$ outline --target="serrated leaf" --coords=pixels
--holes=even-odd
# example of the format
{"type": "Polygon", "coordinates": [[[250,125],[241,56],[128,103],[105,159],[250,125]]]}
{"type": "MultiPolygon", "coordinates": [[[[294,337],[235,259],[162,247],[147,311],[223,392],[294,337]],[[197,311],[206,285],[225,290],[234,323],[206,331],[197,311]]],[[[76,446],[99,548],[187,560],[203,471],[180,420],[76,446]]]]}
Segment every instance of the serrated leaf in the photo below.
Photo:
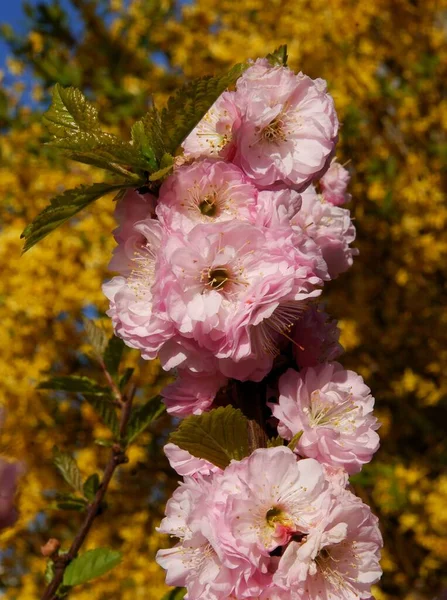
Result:
{"type": "Polygon", "coordinates": [[[273,52],[268,54],[266,57],[272,66],[286,66],[288,58],[287,49],[287,45],[281,45],[273,52]]]}
{"type": "Polygon", "coordinates": [[[111,431],[116,438],[119,434],[119,423],[114,406],[110,401],[103,399],[99,397],[88,395],[86,394],[84,397],[94,409],[95,411],[100,417],[104,423],[111,431]]]}
{"type": "Polygon", "coordinates": [[[125,345],[122,339],[116,336],[112,336],[109,340],[106,347],[104,351],[103,358],[105,366],[108,372],[114,377],[117,375],[119,366],[125,347],[125,345]]]}
{"type": "Polygon", "coordinates": [[[154,142],[154,134],[151,134],[149,128],[147,131],[144,119],[135,123],[132,127],[131,132],[133,142],[136,148],[138,148],[141,153],[146,160],[150,171],[155,171],[158,167],[158,159],[157,157],[158,153],[153,146],[154,143],[158,144],[160,142],[154,142]]]}
{"type": "Polygon", "coordinates": [[[66,191],[52,199],[50,204],[35,218],[33,222],[26,227],[21,236],[25,241],[23,252],[25,252],[57,228],[94,201],[108,193],[122,188],[129,187],[129,183],[122,182],[120,183],[98,183],[91,185],[82,185],[76,188],[66,191]]]}
{"type": "MultiPolygon", "coordinates": [[[[97,109],[85,97],[79,89],[72,87],[65,88],[57,84],[53,87],[52,104],[47,112],[43,116],[43,121],[52,137],[50,145],[60,148],[73,153],[72,159],[90,163],[94,161],[95,165],[115,172],[118,170],[112,165],[122,165],[143,170],[147,168],[147,162],[136,147],[112,134],[102,130],[99,122],[97,109]],[[81,159],[84,154],[85,160],[81,159]]],[[[127,177],[135,179],[135,175],[124,170],[120,172],[127,177]]]]}
{"type": "Polygon", "coordinates": [[[111,395],[111,391],[109,387],[101,386],[87,377],[81,376],[59,376],[40,383],[37,387],[37,389],[46,389],[94,395],[110,397],[111,395]]]}
{"type": "Polygon", "coordinates": [[[68,586],[76,586],[87,582],[103,575],[112,569],[121,562],[122,556],[120,552],[105,548],[99,548],[88,551],[71,561],[64,572],[63,585],[68,586]]]}
{"type": "Polygon", "coordinates": [[[49,109],[43,116],[43,121],[51,135],[58,137],[64,136],[84,130],[88,131],[100,129],[97,110],[85,97],[79,89],[72,87],[65,88],[58,84],[53,87],[52,96],[52,104],[49,109]]]}
{"type": "Polygon", "coordinates": [[[149,424],[160,416],[165,410],[165,406],[160,396],[151,399],[143,405],[134,408],[131,414],[127,428],[127,442],[130,443],[141,433],[146,429],[149,424]]]}
{"type": "Polygon", "coordinates": [[[186,588],[181,587],[177,587],[172,590],[168,592],[163,596],[162,600],[182,600],[186,594],[186,588]]]}
{"type": "Polygon", "coordinates": [[[169,440],[194,456],[205,459],[223,469],[227,467],[232,459],[240,460],[249,455],[248,438],[248,421],[241,411],[230,406],[216,408],[200,415],[194,415],[183,420],[178,429],[170,435],[169,440]]]}
{"type": "Polygon", "coordinates": [[[162,158],[160,162],[160,169],[153,173],[149,177],[149,181],[157,181],[164,178],[173,170],[174,166],[174,158],[170,153],[165,153],[162,158]]]}
{"type": "Polygon", "coordinates": [[[125,387],[131,378],[134,372],[134,368],[128,367],[130,368],[126,368],[124,372],[119,381],[119,387],[120,391],[123,391],[125,387]]]}
{"type": "Polygon", "coordinates": [[[65,480],[73,489],[82,493],[82,477],[76,462],[74,458],[68,454],[61,452],[55,445],[53,448],[53,462],[65,480]]]}
{"type": "Polygon", "coordinates": [[[92,320],[84,317],[83,322],[87,337],[90,344],[94,350],[98,357],[102,357],[108,342],[107,336],[103,328],[99,326],[92,320]]]}
{"type": "Polygon", "coordinates": [[[94,473],[87,478],[83,485],[83,491],[84,495],[89,501],[93,501],[98,490],[100,485],[100,480],[98,474],[94,473]]]}
{"type": "Polygon", "coordinates": [[[177,150],[183,141],[195,127],[222,93],[230,86],[234,84],[248,66],[248,63],[235,65],[228,73],[220,76],[199,78],[187,83],[178,90],[168,101],[167,107],[162,111],[160,128],[163,133],[165,152],[175,155],[177,150]]]}
{"type": "Polygon", "coordinates": [[[284,439],[280,436],[276,436],[278,437],[270,438],[267,442],[267,446],[268,448],[272,447],[283,446],[284,444],[284,439]]]}
{"type": "Polygon", "coordinates": [[[298,433],[294,435],[288,444],[287,447],[293,451],[294,451],[298,442],[302,436],[303,435],[303,431],[299,431],[298,433]]]}

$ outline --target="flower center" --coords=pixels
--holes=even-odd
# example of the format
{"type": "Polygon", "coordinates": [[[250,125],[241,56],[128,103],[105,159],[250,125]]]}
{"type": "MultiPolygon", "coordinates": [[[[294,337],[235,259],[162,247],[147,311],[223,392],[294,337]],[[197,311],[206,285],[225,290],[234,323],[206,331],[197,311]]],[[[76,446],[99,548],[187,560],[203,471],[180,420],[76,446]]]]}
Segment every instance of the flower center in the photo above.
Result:
{"type": "Polygon", "coordinates": [[[272,507],[267,511],[266,516],[266,520],[269,525],[273,527],[278,523],[281,523],[283,519],[284,515],[283,511],[280,508],[276,507],[272,507]]]}
{"type": "Polygon", "coordinates": [[[278,141],[285,141],[286,138],[284,130],[284,123],[280,115],[276,116],[267,126],[263,128],[261,132],[261,136],[263,140],[269,143],[274,143],[278,141]]]}
{"type": "Polygon", "coordinates": [[[209,217],[217,216],[216,215],[218,207],[217,202],[217,193],[208,194],[199,202],[198,207],[202,215],[209,217]]]}
{"type": "Polygon", "coordinates": [[[208,278],[207,284],[211,287],[216,290],[222,290],[227,282],[230,280],[230,274],[226,267],[221,266],[217,267],[209,270],[207,274],[207,280],[208,278]]]}
{"type": "Polygon", "coordinates": [[[354,413],[358,407],[354,403],[352,393],[347,394],[346,399],[338,399],[334,402],[329,398],[320,390],[314,390],[311,395],[311,399],[309,408],[305,407],[304,412],[308,413],[309,417],[309,423],[311,427],[321,426],[332,427],[343,430],[348,433],[355,427],[355,417],[354,413]]]}

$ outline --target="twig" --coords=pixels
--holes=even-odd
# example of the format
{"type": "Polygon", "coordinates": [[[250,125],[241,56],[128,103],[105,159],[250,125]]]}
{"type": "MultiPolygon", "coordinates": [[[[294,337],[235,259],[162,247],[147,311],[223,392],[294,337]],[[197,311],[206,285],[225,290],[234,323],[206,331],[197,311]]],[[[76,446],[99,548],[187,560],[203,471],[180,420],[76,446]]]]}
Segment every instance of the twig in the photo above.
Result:
{"type": "MultiPolygon", "coordinates": [[[[63,580],[65,570],[70,562],[76,557],[86,538],[91,528],[98,513],[111,480],[118,466],[129,461],[125,454],[125,447],[120,443],[115,443],[112,447],[112,453],[104,472],[103,477],[94,499],[89,506],[86,517],[69,550],[68,553],[56,556],[54,560],[54,575],[53,579],[44,591],[41,600],[57,600],[57,591],[63,580]]],[[[126,398],[122,398],[120,393],[120,402],[122,407],[122,411],[120,421],[120,438],[124,439],[131,412],[133,399],[135,392],[135,387],[133,387],[126,398]]]]}

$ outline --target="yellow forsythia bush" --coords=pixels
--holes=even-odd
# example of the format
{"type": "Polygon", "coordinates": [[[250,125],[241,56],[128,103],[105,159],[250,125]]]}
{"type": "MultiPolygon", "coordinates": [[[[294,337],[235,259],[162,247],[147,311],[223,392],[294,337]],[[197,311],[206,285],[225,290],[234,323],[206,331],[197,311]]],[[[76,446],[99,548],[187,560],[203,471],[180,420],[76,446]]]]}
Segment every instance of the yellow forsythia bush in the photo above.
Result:
{"type": "MultiPolygon", "coordinates": [[[[0,140],[0,272],[0,400],[8,414],[1,440],[1,453],[23,459],[27,467],[18,500],[20,518],[16,525],[0,535],[3,548],[0,587],[6,599],[35,600],[43,588],[44,561],[38,550],[51,535],[69,543],[80,521],[76,514],[49,510],[53,492],[64,486],[51,463],[52,445],[74,452],[85,476],[104,467],[104,452],[92,440],[106,435],[92,411],[69,400],[56,401],[34,387],[51,372],[86,372],[80,324],[81,313],[101,316],[106,307],[101,287],[112,248],[113,206],[110,198],[100,200],[81,217],[70,222],[21,258],[20,232],[57,191],[95,180],[93,170],[65,162],[43,147],[44,136],[38,114],[48,103],[48,89],[55,83],[74,85],[92,93],[101,109],[101,117],[110,129],[119,130],[144,112],[151,93],[160,104],[181,79],[224,70],[239,60],[262,55],[283,43],[288,43],[292,68],[326,78],[341,119],[340,163],[352,156],[351,208],[357,228],[360,254],[350,272],[330,287],[328,311],[340,321],[345,365],[360,373],[375,393],[383,446],[374,460],[355,480],[356,490],[380,517],[385,543],[382,583],[375,593],[377,600],[431,600],[447,586],[446,458],[447,334],[446,290],[447,272],[447,212],[440,173],[446,150],[447,103],[442,94],[446,73],[445,15],[447,0],[378,0],[369,3],[346,0],[200,0],[187,2],[133,0],[67,1],[79,22],[72,23],[62,7],[47,12],[29,8],[29,30],[20,35],[3,28],[11,47],[9,70],[0,81],[0,122],[4,133],[0,140]],[[32,71],[32,102],[23,95],[25,66],[32,71]]],[[[161,445],[159,431],[146,434],[110,491],[108,519],[98,520],[87,543],[121,548],[125,560],[113,573],[72,594],[74,599],[158,600],[164,594],[163,574],[152,558],[160,542],[154,528],[160,519],[166,494],[175,484],[163,459],[151,465],[148,450],[161,445]]],[[[161,377],[157,364],[143,363],[130,352],[127,360],[138,368],[138,380],[156,389],[161,377]]]]}

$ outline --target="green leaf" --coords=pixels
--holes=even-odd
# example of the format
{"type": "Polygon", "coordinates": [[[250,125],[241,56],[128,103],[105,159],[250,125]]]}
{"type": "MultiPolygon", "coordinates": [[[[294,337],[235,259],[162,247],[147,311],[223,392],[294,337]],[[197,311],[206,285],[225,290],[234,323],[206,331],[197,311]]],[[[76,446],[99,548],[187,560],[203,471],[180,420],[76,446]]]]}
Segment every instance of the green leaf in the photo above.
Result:
{"type": "Polygon", "coordinates": [[[103,358],[105,366],[108,372],[114,377],[117,375],[120,362],[124,351],[125,345],[122,339],[116,336],[112,336],[109,341],[104,351],[103,358]]]}
{"type": "Polygon", "coordinates": [[[43,121],[51,135],[57,137],[61,137],[82,131],[100,130],[97,109],[87,100],[80,90],[72,87],[64,88],[58,84],[53,87],[52,98],[52,104],[48,111],[43,115],[43,121]]]}
{"type": "Polygon", "coordinates": [[[241,411],[230,406],[215,409],[201,415],[194,415],[183,420],[178,429],[170,435],[169,440],[194,456],[205,459],[223,469],[229,465],[232,459],[240,460],[249,455],[248,441],[247,420],[241,411]]]}
{"type": "Polygon", "coordinates": [[[200,78],[187,83],[178,90],[168,101],[167,107],[161,113],[160,129],[163,133],[164,147],[164,152],[174,155],[183,141],[205,115],[211,106],[226,89],[234,84],[248,66],[248,63],[235,65],[229,72],[221,76],[200,78]]]}
{"type": "Polygon", "coordinates": [[[112,569],[121,562],[122,557],[121,553],[107,548],[99,548],[88,551],[71,561],[64,572],[63,585],[68,586],[76,586],[87,582],[103,575],[112,569]]]}
{"type": "Polygon", "coordinates": [[[186,594],[186,588],[181,587],[177,587],[172,590],[168,592],[163,596],[162,600],[182,600],[186,594]]]}
{"type": "Polygon", "coordinates": [[[294,435],[287,446],[287,447],[293,451],[294,450],[295,450],[297,444],[303,434],[303,431],[299,431],[298,433],[294,435]]]}
{"type": "Polygon", "coordinates": [[[282,45],[273,52],[268,54],[266,57],[272,66],[287,66],[288,55],[287,52],[287,45],[282,45]]]}
{"type": "Polygon", "coordinates": [[[107,347],[108,341],[107,336],[103,328],[95,323],[94,321],[84,317],[83,322],[87,337],[90,344],[98,357],[102,358],[106,347],[107,347]]]}
{"type": "Polygon", "coordinates": [[[64,500],[57,501],[55,508],[59,510],[72,510],[80,512],[84,511],[87,507],[87,503],[84,499],[80,498],[74,498],[76,497],[64,500]]]}
{"type": "Polygon", "coordinates": [[[65,88],[57,84],[53,87],[52,100],[52,105],[43,117],[43,121],[52,137],[50,145],[72,152],[71,158],[92,164],[96,166],[124,174],[128,178],[135,179],[135,175],[128,171],[117,169],[117,164],[143,170],[147,168],[147,162],[141,154],[138,148],[110,133],[103,131],[98,120],[98,113],[94,105],[87,100],[80,90],[72,87],[65,88]]]}
{"type": "Polygon", "coordinates": [[[73,489],[82,493],[82,477],[76,462],[75,459],[68,454],[61,452],[55,445],[53,448],[53,462],[65,480],[73,489]]]}
{"type": "Polygon", "coordinates": [[[83,485],[83,491],[84,495],[89,501],[93,501],[98,490],[100,485],[100,480],[98,474],[94,473],[87,478],[83,485]]]}
{"type": "Polygon", "coordinates": [[[283,446],[284,444],[284,439],[280,436],[276,436],[278,437],[270,438],[267,442],[267,446],[268,448],[272,447],[283,446]]]}
{"type": "Polygon", "coordinates": [[[94,409],[100,417],[104,423],[111,431],[117,438],[119,434],[119,423],[114,406],[111,402],[102,398],[95,396],[86,394],[85,398],[94,409]]]}
{"type": "Polygon", "coordinates": [[[146,160],[150,171],[154,171],[157,170],[162,151],[164,146],[162,140],[161,133],[159,130],[159,119],[158,112],[154,109],[142,120],[138,121],[132,126],[131,133],[133,142],[135,147],[138,148],[142,155],[146,160]],[[153,112],[153,116],[154,122],[152,122],[150,116],[153,112]],[[159,134],[161,139],[154,139],[159,134]],[[153,133],[151,127],[155,127],[153,133]]]}
{"type": "Polygon", "coordinates": [[[173,170],[174,166],[174,159],[172,155],[168,153],[165,153],[162,158],[160,164],[160,169],[153,173],[149,177],[149,181],[156,181],[161,179],[165,177],[173,170]]]}
{"type": "Polygon", "coordinates": [[[119,381],[119,388],[121,392],[122,392],[134,373],[134,368],[128,367],[130,368],[126,368],[124,372],[119,381]]]}
{"type": "Polygon", "coordinates": [[[111,395],[111,388],[98,385],[95,381],[83,376],[59,376],[40,383],[37,387],[39,389],[44,389],[57,390],[69,392],[88,394],[110,397],[111,395]]]}
{"type": "Polygon", "coordinates": [[[127,428],[128,433],[127,436],[127,442],[130,443],[141,433],[146,429],[149,424],[160,416],[165,410],[165,406],[160,395],[156,397],[151,399],[144,404],[133,409],[127,428]]]}
{"type": "Polygon", "coordinates": [[[124,188],[129,187],[129,182],[122,182],[120,183],[98,183],[91,185],[82,185],[76,188],[66,191],[52,199],[50,204],[35,218],[33,222],[26,227],[21,236],[25,241],[23,252],[25,252],[55,229],[64,223],[84,208],[99,198],[110,192],[124,188]]]}

